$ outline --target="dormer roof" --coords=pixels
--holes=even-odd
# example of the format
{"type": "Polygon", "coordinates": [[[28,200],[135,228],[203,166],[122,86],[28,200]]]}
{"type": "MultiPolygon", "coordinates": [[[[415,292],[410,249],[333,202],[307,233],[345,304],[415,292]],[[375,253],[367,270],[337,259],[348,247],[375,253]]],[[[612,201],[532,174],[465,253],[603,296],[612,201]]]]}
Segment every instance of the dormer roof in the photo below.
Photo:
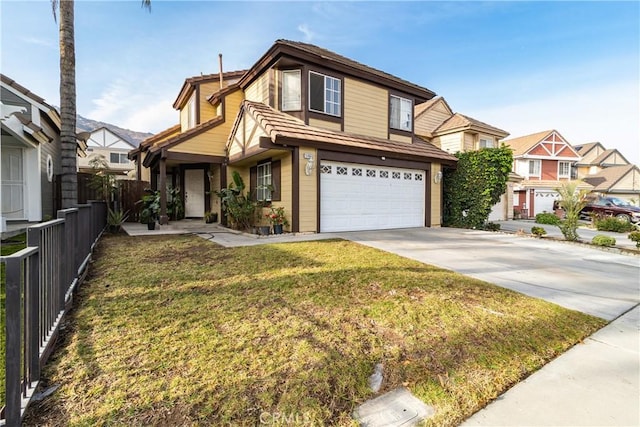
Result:
{"type": "MultiPolygon", "coordinates": [[[[182,108],[195,88],[195,86],[199,84],[215,82],[220,80],[220,76],[218,72],[217,74],[210,74],[191,77],[186,79],[176,99],[173,104],[173,109],[178,109],[182,108]]],[[[236,71],[231,71],[223,73],[223,80],[229,84],[237,83],[240,79],[248,70],[238,70],[236,71]]],[[[206,96],[210,96],[212,94],[203,94],[206,96]]]]}

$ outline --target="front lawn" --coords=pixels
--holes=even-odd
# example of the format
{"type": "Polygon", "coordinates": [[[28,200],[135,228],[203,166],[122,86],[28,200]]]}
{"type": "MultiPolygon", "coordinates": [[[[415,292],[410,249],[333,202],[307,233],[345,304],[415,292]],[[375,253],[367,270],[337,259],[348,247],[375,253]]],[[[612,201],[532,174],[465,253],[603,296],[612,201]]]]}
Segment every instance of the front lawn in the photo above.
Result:
{"type": "Polygon", "coordinates": [[[87,281],[80,289],[76,304],[58,347],[45,370],[44,386],[62,385],[52,397],[29,408],[25,425],[256,425],[278,419],[306,425],[352,425],[351,415],[355,406],[374,396],[367,385],[376,363],[384,363],[383,392],[404,385],[437,411],[428,425],[456,425],[515,383],[604,325],[604,321],[450,272],[346,241],[326,241],[268,245],[243,248],[223,248],[194,236],[137,238],[105,235],[100,244],[87,281]]]}

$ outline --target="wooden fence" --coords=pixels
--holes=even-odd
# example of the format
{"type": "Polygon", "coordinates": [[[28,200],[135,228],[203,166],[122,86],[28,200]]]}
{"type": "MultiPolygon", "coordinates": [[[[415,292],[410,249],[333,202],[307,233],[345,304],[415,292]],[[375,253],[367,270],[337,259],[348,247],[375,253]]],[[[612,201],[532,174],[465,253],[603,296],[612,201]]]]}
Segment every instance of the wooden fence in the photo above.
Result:
{"type": "Polygon", "coordinates": [[[71,307],[73,292],[83,279],[92,253],[106,225],[107,208],[105,202],[93,202],[57,212],[59,218],[27,228],[27,248],[11,255],[0,257],[0,262],[5,263],[5,326],[6,350],[4,363],[5,375],[5,401],[0,416],[0,424],[9,427],[18,426],[40,380],[40,369],[50,355],[63,317],[71,307]]]}
{"type": "Polygon", "coordinates": [[[127,221],[132,222],[139,222],[140,218],[140,212],[142,209],[142,204],[138,203],[143,197],[145,188],[149,188],[149,183],[145,181],[126,180],[118,181],[118,195],[117,199],[119,200],[120,208],[123,212],[128,212],[128,217],[127,221]]]}

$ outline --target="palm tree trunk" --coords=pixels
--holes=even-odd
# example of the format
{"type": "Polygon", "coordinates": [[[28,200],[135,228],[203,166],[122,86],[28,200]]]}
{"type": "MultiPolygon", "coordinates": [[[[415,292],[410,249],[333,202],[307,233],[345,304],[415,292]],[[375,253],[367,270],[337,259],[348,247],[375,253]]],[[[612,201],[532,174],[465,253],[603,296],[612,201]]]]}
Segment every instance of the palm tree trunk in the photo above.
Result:
{"type": "Polygon", "coordinates": [[[62,173],[61,180],[61,201],[63,209],[73,207],[77,204],[77,162],[76,158],[77,152],[76,121],[76,94],[75,61],[74,20],[74,0],[59,0],[60,22],[59,38],[60,42],[60,94],[61,126],[61,169],[62,173]]]}

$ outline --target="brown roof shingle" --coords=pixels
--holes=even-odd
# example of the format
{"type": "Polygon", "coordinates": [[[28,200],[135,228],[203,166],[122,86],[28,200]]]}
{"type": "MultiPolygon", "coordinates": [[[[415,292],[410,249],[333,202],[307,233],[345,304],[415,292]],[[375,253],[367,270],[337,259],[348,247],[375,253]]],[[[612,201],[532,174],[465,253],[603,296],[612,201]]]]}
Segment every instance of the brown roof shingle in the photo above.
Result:
{"type": "MultiPolygon", "coordinates": [[[[616,166],[605,168],[596,174],[583,178],[584,181],[589,183],[594,186],[594,191],[605,192],[610,192],[611,188],[615,186],[618,181],[619,181],[629,173],[635,169],[640,174],[640,169],[636,166],[632,164],[628,164],[630,165],[616,166]]],[[[638,191],[638,188],[634,189],[628,189],[631,190],[638,191]]]]}
{"type": "Polygon", "coordinates": [[[503,130],[465,115],[456,112],[453,116],[443,122],[439,127],[434,130],[434,133],[457,129],[476,127],[484,130],[493,134],[500,135],[503,137],[507,136],[509,133],[503,130]]]}
{"type": "Polygon", "coordinates": [[[555,130],[546,130],[540,132],[503,141],[504,143],[512,148],[514,156],[517,155],[523,155],[530,149],[545,138],[555,130]]]}
{"type": "Polygon", "coordinates": [[[436,159],[451,163],[458,161],[456,157],[415,136],[412,143],[406,143],[390,140],[329,130],[306,125],[304,122],[289,115],[276,110],[262,103],[245,100],[241,108],[247,111],[264,129],[273,143],[283,143],[279,138],[303,140],[326,144],[335,148],[342,146],[355,147],[383,153],[392,153],[424,158],[436,159]]]}

